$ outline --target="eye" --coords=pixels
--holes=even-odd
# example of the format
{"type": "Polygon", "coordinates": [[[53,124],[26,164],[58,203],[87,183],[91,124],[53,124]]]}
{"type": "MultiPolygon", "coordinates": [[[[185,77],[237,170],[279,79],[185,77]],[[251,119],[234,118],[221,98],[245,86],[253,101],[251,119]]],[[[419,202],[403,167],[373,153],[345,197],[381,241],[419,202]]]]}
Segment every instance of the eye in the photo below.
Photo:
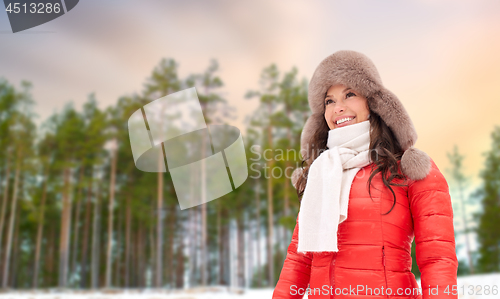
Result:
{"type": "Polygon", "coordinates": [[[327,99],[325,102],[325,105],[329,105],[330,104],[335,102],[331,99],[327,99]]]}
{"type": "Polygon", "coordinates": [[[349,95],[355,96],[357,95],[352,92],[349,92],[346,94],[346,98],[351,97],[349,95]]]}

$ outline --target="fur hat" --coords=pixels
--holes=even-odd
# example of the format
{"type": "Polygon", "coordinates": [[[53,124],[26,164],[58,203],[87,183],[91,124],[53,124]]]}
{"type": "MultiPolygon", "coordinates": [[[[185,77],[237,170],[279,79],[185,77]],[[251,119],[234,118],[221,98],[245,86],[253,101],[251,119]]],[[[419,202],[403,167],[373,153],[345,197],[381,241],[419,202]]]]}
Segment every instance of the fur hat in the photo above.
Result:
{"type": "MultiPolygon", "coordinates": [[[[417,138],[417,133],[409,116],[402,104],[394,94],[383,86],[381,79],[373,62],[366,55],[353,51],[342,50],[334,53],[323,60],[316,69],[309,84],[308,99],[312,114],[306,122],[301,135],[301,153],[303,157],[310,157],[313,150],[311,144],[314,132],[324,123],[324,100],[326,92],[332,85],[342,84],[354,89],[367,98],[370,110],[378,114],[392,131],[404,151],[401,161],[401,170],[410,180],[418,180],[426,177],[430,170],[431,164],[429,156],[425,153],[413,147],[417,138]]],[[[303,168],[299,168],[292,174],[292,182],[295,186],[303,168]]]]}

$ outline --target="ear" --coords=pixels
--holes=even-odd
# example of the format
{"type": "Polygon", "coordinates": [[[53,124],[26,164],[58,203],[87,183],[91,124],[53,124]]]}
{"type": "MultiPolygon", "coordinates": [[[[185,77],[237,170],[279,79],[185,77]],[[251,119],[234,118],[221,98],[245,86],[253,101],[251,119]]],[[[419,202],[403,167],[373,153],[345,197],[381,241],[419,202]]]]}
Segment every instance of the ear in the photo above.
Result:
{"type": "Polygon", "coordinates": [[[408,114],[399,99],[391,92],[384,88],[378,92],[374,93],[368,102],[371,110],[378,114],[392,131],[400,144],[403,150],[407,150],[414,145],[417,139],[417,134],[413,124],[408,114]]]}
{"type": "Polygon", "coordinates": [[[297,185],[298,180],[303,173],[303,169],[299,167],[294,170],[291,177],[292,185],[293,185],[295,189],[297,189],[297,185]]]}

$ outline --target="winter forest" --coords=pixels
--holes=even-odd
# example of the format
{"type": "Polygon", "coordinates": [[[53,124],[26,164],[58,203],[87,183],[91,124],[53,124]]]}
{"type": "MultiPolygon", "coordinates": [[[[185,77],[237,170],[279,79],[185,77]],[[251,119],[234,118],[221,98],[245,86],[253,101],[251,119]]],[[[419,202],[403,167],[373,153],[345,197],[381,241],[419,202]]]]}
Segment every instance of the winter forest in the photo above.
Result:
{"type": "MultiPolygon", "coordinates": [[[[208,62],[205,71],[181,78],[178,74],[178,63],[173,59],[163,59],[145,80],[141,91],[120,97],[113,106],[99,107],[99,97],[91,92],[82,108],[69,103],[37,126],[35,107],[40,104],[31,94],[31,88],[38,83],[23,81],[18,87],[4,77],[0,81],[0,281],[2,289],[57,289],[143,288],[186,289],[203,286],[229,286],[235,288],[273,288],[277,282],[295,224],[300,201],[290,179],[293,169],[302,166],[299,152],[301,130],[310,112],[307,101],[308,78],[299,78],[297,69],[279,70],[274,63],[262,69],[260,78],[255,78],[257,89],[248,89],[244,100],[259,100],[259,106],[246,121],[247,127],[242,131],[249,170],[249,177],[239,188],[213,201],[185,210],[180,210],[170,174],[142,172],[135,167],[126,122],[133,112],[150,102],[179,90],[196,87],[206,124],[224,124],[231,120],[235,112],[221,91],[225,80],[218,75],[219,64],[216,60],[208,62]]],[[[463,174],[463,157],[457,147],[448,153],[449,169],[442,169],[448,181],[453,202],[456,236],[466,241],[457,243],[457,250],[465,248],[466,258],[460,258],[459,275],[500,272],[500,165],[500,127],[491,132],[492,146],[485,156],[480,185],[470,193],[471,180],[463,174]],[[477,213],[469,213],[471,207],[477,207],[477,213]],[[477,244],[477,250],[472,249],[473,238],[477,244]]],[[[413,245],[413,273],[419,276],[413,245]]]]}

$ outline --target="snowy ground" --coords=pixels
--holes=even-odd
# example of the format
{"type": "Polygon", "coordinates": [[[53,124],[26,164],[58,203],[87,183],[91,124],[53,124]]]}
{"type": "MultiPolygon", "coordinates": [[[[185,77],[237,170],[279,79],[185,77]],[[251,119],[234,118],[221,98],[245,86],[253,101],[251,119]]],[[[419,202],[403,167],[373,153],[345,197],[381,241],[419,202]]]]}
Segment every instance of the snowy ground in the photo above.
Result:
{"type": "MultiPolygon", "coordinates": [[[[203,289],[196,289],[180,291],[168,291],[146,290],[142,291],[134,290],[105,290],[93,292],[89,291],[70,291],[64,292],[56,290],[26,291],[13,291],[0,293],[0,299],[133,299],[220,299],[258,299],[271,298],[273,289],[250,289],[240,290],[221,287],[210,287],[203,289]]],[[[500,273],[489,274],[459,277],[458,280],[458,298],[463,299],[495,299],[500,298],[500,273]],[[490,294],[486,295],[486,289],[490,289],[490,294]],[[496,294],[491,294],[494,289],[498,290],[496,294]]]]}

